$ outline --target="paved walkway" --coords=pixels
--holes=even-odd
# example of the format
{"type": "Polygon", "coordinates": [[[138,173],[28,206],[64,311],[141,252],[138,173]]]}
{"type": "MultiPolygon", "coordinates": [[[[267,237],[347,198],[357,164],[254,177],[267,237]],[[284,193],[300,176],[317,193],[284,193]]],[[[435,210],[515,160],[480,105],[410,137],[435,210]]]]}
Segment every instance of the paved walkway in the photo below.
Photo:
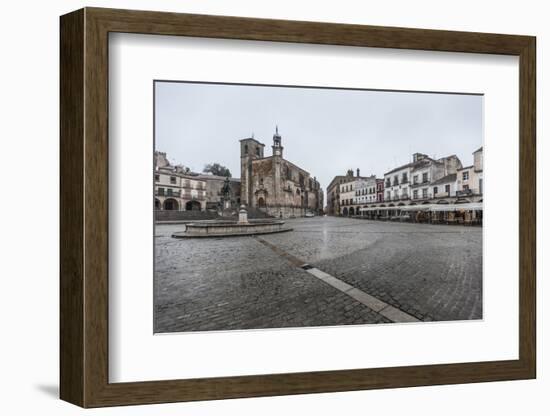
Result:
{"type": "Polygon", "coordinates": [[[174,239],[169,236],[181,226],[161,225],[156,227],[155,296],[155,332],[218,330],[400,322],[475,319],[481,318],[482,229],[473,227],[391,223],[328,217],[290,220],[294,232],[261,236],[197,240],[174,239]]]}

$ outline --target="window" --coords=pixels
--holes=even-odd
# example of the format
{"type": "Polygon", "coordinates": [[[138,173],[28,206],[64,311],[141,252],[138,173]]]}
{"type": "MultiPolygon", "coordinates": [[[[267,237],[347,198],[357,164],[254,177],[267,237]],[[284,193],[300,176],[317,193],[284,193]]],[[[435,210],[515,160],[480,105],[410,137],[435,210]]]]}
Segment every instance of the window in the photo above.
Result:
{"type": "Polygon", "coordinates": [[[391,194],[388,190],[387,195],[387,199],[390,200],[391,198],[391,194]]]}
{"type": "Polygon", "coordinates": [[[387,179],[386,181],[386,185],[384,186],[389,187],[391,186],[390,179],[387,179]]]}
{"type": "Polygon", "coordinates": [[[247,154],[248,152],[248,146],[246,143],[244,146],[244,153],[247,154]]]}
{"type": "Polygon", "coordinates": [[[450,196],[450,184],[446,184],[448,185],[445,185],[445,192],[449,194],[450,196]]]}
{"type": "Polygon", "coordinates": [[[413,193],[413,199],[418,199],[418,190],[414,190],[413,193]]]}
{"type": "Polygon", "coordinates": [[[406,183],[408,181],[407,174],[408,173],[403,173],[402,176],[402,183],[406,183]]]}
{"type": "Polygon", "coordinates": [[[434,187],[433,189],[433,193],[435,197],[438,193],[438,187],[434,187]]]}
{"type": "Polygon", "coordinates": [[[160,180],[160,176],[159,174],[155,174],[155,182],[159,182],[160,180]]]}
{"type": "Polygon", "coordinates": [[[260,149],[261,148],[257,147],[255,149],[256,156],[260,156],[260,149]]]}
{"type": "Polygon", "coordinates": [[[160,196],[164,195],[164,193],[165,189],[163,188],[158,188],[158,195],[162,195],[160,196]]]}
{"type": "Polygon", "coordinates": [[[479,194],[483,194],[483,179],[479,179],[479,194]]]}
{"type": "Polygon", "coordinates": [[[465,181],[469,180],[469,173],[470,172],[466,171],[462,173],[462,179],[465,181]]]}
{"type": "Polygon", "coordinates": [[[469,185],[468,184],[464,184],[463,186],[463,190],[466,191],[470,190],[469,189],[469,185]]]}
{"type": "Polygon", "coordinates": [[[413,184],[417,184],[418,182],[418,175],[414,175],[413,178],[413,184]]]}
{"type": "Polygon", "coordinates": [[[424,199],[428,198],[428,190],[429,189],[425,188],[423,189],[422,190],[422,198],[424,199]]]}
{"type": "Polygon", "coordinates": [[[170,182],[171,184],[175,184],[176,182],[176,178],[175,176],[171,176],[170,178],[170,182]]]}
{"type": "Polygon", "coordinates": [[[167,191],[167,196],[172,196],[173,194],[173,190],[170,188],[168,188],[167,191]]]}
{"type": "Polygon", "coordinates": [[[426,172],[422,174],[422,182],[424,183],[428,182],[428,173],[426,172]]]}
{"type": "Polygon", "coordinates": [[[394,176],[393,184],[394,186],[398,185],[398,176],[396,176],[398,175],[394,176]]]}
{"type": "Polygon", "coordinates": [[[260,178],[260,185],[263,185],[264,181],[263,178],[260,178]]]}

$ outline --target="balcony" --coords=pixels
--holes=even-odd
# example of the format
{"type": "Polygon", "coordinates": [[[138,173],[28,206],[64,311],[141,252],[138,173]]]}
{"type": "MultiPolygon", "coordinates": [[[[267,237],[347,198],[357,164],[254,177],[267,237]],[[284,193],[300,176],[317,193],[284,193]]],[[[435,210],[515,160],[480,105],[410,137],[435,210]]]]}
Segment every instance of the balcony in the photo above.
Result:
{"type": "Polygon", "coordinates": [[[180,191],[164,192],[166,191],[159,192],[157,189],[155,192],[155,196],[170,197],[175,197],[179,198],[181,195],[180,191]]]}
{"type": "Polygon", "coordinates": [[[189,183],[182,183],[181,187],[185,189],[196,190],[206,190],[206,187],[203,185],[197,186],[193,186],[189,183]]]}
{"type": "Polygon", "coordinates": [[[473,195],[473,191],[470,189],[465,189],[467,190],[456,191],[456,195],[457,197],[464,196],[469,196],[473,195]]]}

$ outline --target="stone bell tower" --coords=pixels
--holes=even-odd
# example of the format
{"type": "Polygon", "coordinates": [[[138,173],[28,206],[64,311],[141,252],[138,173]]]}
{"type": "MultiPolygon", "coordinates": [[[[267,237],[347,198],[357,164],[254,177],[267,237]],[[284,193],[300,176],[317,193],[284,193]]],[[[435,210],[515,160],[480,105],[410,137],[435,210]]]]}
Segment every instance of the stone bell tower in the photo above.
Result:
{"type": "Polygon", "coordinates": [[[281,137],[279,134],[278,130],[278,126],[276,126],[276,130],[274,135],[273,136],[273,144],[272,148],[273,152],[273,156],[278,156],[282,158],[283,156],[283,147],[281,144],[281,137]]]}
{"type": "Polygon", "coordinates": [[[273,193],[274,201],[280,201],[282,197],[284,181],[282,181],[282,175],[283,147],[281,143],[281,137],[278,130],[278,126],[276,126],[275,134],[273,136],[272,154],[273,156],[273,170],[274,180],[273,193]]]}
{"type": "Polygon", "coordinates": [[[252,206],[252,187],[253,183],[252,176],[252,161],[256,159],[260,159],[264,157],[264,149],[265,145],[254,138],[254,134],[251,137],[240,140],[241,168],[241,202],[245,204],[249,207],[252,206]]]}

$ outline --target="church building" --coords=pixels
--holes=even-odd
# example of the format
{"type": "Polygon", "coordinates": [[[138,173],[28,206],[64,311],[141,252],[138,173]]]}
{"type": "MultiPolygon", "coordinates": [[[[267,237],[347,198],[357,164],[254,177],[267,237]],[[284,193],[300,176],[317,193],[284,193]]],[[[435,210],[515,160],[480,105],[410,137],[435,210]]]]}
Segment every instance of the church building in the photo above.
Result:
{"type": "Polygon", "coordinates": [[[318,215],[322,213],[323,201],[323,192],[318,181],[308,172],[285,159],[283,154],[282,138],[277,127],[273,137],[272,156],[264,157],[264,145],[253,137],[240,140],[241,160],[241,201],[246,204],[249,208],[261,210],[272,216],[279,218],[298,217],[314,214],[318,215]]]}

